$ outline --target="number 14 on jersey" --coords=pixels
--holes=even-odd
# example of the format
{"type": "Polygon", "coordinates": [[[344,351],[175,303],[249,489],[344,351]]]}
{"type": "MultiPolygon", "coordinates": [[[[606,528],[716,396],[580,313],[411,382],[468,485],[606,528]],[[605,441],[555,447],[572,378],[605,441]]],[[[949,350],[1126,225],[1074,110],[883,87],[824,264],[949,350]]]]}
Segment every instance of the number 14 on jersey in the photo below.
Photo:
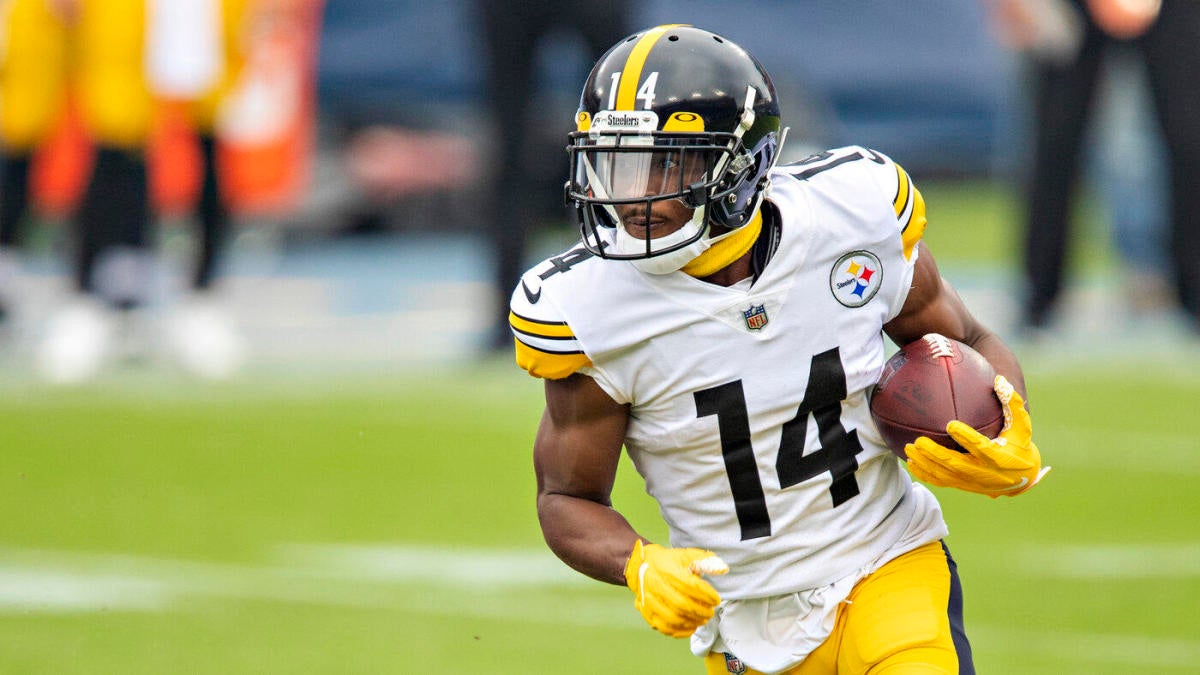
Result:
{"type": "MultiPolygon", "coordinates": [[[[854,474],[858,467],[856,455],[863,450],[855,428],[847,432],[841,421],[842,403],[847,394],[846,378],[838,347],[813,356],[805,394],[794,418],[783,425],[776,466],[780,487],[785,489],[829,471],[833,478],[829,491],[835,508],[860,493],[854,474]],[[819,436],[820,448],[804,455],[809,415],[815,418],[819,436]]],[[[770,536],[771,523],[751,441],[749,419],[742,379],[730,382],[694,393],[698,417],[717,416],[723,458],[728,475],[743,540],[770,536]]]]}

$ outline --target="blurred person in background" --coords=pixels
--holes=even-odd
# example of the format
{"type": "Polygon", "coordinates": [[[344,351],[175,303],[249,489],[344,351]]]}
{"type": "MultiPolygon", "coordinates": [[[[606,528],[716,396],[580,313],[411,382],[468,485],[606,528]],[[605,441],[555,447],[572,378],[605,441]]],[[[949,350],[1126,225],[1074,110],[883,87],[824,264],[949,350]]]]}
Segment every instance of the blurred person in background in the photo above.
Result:
{"type": "Polygon", "coordinates": [[[898,163],[859,145],[832,149],[785,166],[775,166],[786,135],[774,86],[759,62],[727,38],[677,23],[636,33],[607,51],[586,80],[570,138],[568,197],[581,225],[582,241],[526,271],[512,293],[510,318],[518,365],[543,381],[546,406],[533,443],[538,517],[546,543],[569,566],[598,580],[630,588],[636,609],[655,630],[690,641],[708,673],[974,673],[956,566],[942,540],[948,531],[936,497],[913,479],[994,497],[1024,494],[1045,475],[1026,409],[1023,370],[1008,346],[975,319],[940,273],[923,237],[927,217],[922,194],[898,163]],[[952,451],[923,436],[905,447],[908,475],[880,437],[866,401],[885,364],[885,335],[898,345],[951,338],[972,345],[999,374],[992,382],[1007,421],[995,440],[956,420],[946,430],[967,452],[952,451]],[[623,446],[670,529],[670,544],[651,544],[613,506],[611,494],[623,446]]]}
{"type": "Polygon", "coordinates": [[[218,154],[217,123],[220,110],[239,79],[259,15],[267,11],[272,0],[151,0],[145,52],[150,89],[166,115],[172,115],[194,133],[198,145],[201,179],[195,206],[197,233],[193,268],[187,272],[187,287],[191,294],[172,311],[167,328],[171,347],[186,369],[201,376],[226,377],[240,366],[245,349],[232,321],[212,293],[230,224],[230,209],[222,185],[218,154]]]}
{"type": "Polygon", "coordinates": [[[64,102],[68,22],[74,13],[74,7],[64,2],[1,0],[0,5],[0,326],[7,328],[11,320],[13,283],[18,271],[17,249],[23,238],[26,217],[29,209],[31,167],[34,151],[48,136],[61,115],[64,102]]]}
{"type": "MultiPolygon", "coordinates": [[[[1195,85],[1195,73],[1200,72],[1200,4],[1189,0],[994,0],[993,6],[1006,41],[1029,51],[1033,57],[1033,117],[1034,148],[1029,169],[1025,216],[1024,268],[1026,284],[1021,322],[1025,329],[1038,330],[1050,325],[1062,287],[1071,208],[1076,191],[1084,132],[1097,104],[1099,75],[1105,55],[1118,43],[1127,43],[1143,60],[1157,118],[1165,140],[1170,190],[1169,274],[1192,331],[1200,332],[1200,215],[1200,116],[1200,90],[1195,85]]],[[[1144,157],[1127,157],[1122,160],[1133,165],[1146,162],[1144,157]]],[[[1129,172],[1119,172],[1113,180],[1127,180],[1129,172]]],[[[1117,217],[1127,217],[1117,208],[1117,217]]]]}
{"type": "MultiPolygon", "coordinates": [[[[110,347],[115,328],[105,306],[125,312],[144,304],[149,271],[150,213],[144,144],[151,126],[153,106],[143,73],[144,0],[10,0],[4,7],[4,60],[0,75],[0,126],[5,156],[4,231],[12,232],[27,210],[30,161],[34,150],[46,140],[60,121],[69,98],[77,105],[82,123],[95,148],[90,178],[75,215],[74,286],[80,295],[52,318],[38,356],[38,367],[53,381],[81,380],[94,373],[110,347]]],[[[6,243],[16,240],[6,233],[6,243]]]]}
{"type": "Polygon", "coordinates": [[[508,294],[516,284],[524,268],[527,240],[537,224],[548,218],[567,219],[567,209],[550,207],[562,201],[561,185],[566,176],[551,181],[537,167],[547,165],[540,158],[561,152],[560,136],[541,133],[532,126],[541,112],[530,109],[537,89],[536,62],[540,49],[555,32],[566,32],[580,39],[589,64],[597,60],[610,45],[629,32],[629,1],[586,2],[555,0],[477,0],[485,51],[488,122],[496,128],[492,137],[500,139],[489,172],[491,189],[486,196],[487,236],[495,261],[495,297],[487,339],[490,350],[511,350],[512,338],[508,325],[508,294]]]}
{"type": "Polygon", "coordinates": [[[1095,132],[1085,156],[1092,158],[1090,166],[1096,168],[1088,182],[1106,205],[1111,221],[1111,239],[1121,271],[1122,300],[1131,315],[1144,317],[1172,305],[1168,240],[1170,229],[1170,190],[1166,148],[1155,114],[1144,63],[1128,44],[1116,44],[1107,56],[1099,85],[1095,132]]]}
{"type": "Polygon", "coordinates": [[[195,296],[171,316],[170,344],[185,367],[202,376],[228,376],[241,361],[241,343],[227,317],[204,298],[213,283],[230,215],[220,188],[214,132],[219,106],[237,78],[247,37],[244,25],[251,4],[260,0],[11,0],[4,5],[3,67],[0,71],[0,127],[3,143],[4,178],[0,216],[0,273],[14,267],[10,246],[17,242],[18,225],[28,210],[31,160],[35,151],[62,122],[68,105],[76,105],[83,131],[95,149],[86,188],[74,214],[74,298],[51,318],[35,359],[39,371],[53,382],[77,382],[95,375],[114,351],[137,355],[146,348],[143,322],[131,316],[149,303],[155,286],[153,212],[147,150],[164,113],[178,113],[198,135],[202,178],[197,202],[199,231],[196,262],[188,283],[195,296]]]}

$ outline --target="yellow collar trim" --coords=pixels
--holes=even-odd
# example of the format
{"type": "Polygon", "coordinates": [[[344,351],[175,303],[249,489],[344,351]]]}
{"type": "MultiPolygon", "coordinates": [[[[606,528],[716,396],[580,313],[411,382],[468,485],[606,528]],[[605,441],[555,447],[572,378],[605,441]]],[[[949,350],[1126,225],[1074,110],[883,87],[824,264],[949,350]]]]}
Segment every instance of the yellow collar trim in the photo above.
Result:
{"type": "Polygon", "coordinates": [[[683,267],[682,271],[696,278],[703,278],[711,275],[736,261],[749,251],[756,241],[762,229],[761,209],[748,224],[721,239],[683,267]]]}

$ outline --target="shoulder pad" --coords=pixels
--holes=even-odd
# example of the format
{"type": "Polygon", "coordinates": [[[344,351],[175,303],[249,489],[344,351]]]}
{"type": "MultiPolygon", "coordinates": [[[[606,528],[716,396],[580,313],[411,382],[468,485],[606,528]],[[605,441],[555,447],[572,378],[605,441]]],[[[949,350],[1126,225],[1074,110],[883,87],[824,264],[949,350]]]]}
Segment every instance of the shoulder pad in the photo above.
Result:
{"type": "Polygon", "coordinates": [[[809,180],[825,172],[841,166],[853,166],[863,173],[869,174],[878,187],[880,194],[889,201],[900,230],[905,258],[911,261],[913,250],[923,234],[926,223],[924,199],[909,177],[906,171],[887,156],[874,150],[859,146],[848,146],[828,150],[811,155],[797,162],[781,167],[782,171],[799,180],[809,180]]]}
{"type": "Polygon", "coordinates": [[[514,336],[516,364],[533,376],[548,379],[559,379],[567,377],[582,368],[591,365],[591,361],[561,312],[552,299],[546,296],[543,283],[548,276],[537,272],[547,265],[544,263],[525,273],[511,297],[510,304],[509,323],[514,336]]]}
{"type": "Polygon", "coordinates": [[[867,159],[878,164],[883,164],[886,158],[876,152],[857,146],[847,146],[827,150],[812,154],[800,160],[779,167],[780,170],[799,180],[808,180],[837,167],[861,160],[867,159]]]}
{"type": "Polygon", "coordinates": [[[915,246],[922,237],[927,223],[925,200],[906,171],[898,164],[886,156],[874,151],[866,150],[882,158],[884,162],[875,173],[886,197],[890,198],[893,211],[900,229],[905,259],[911,260],[915,246]]]}

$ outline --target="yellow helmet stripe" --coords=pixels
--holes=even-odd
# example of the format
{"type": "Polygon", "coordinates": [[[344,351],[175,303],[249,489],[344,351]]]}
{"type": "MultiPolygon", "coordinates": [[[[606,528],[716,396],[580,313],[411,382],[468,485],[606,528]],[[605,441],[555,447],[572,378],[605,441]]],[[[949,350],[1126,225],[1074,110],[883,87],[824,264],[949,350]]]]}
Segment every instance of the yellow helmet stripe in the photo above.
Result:
{"type": "Polygon", "coordinates": [[[634,110],[636,103],[636,94],[644,65],[652,48],[663,35],[672,28],[686,24],[666,24],[650,29],[638,40],[627,59],[619,81],[616,103],[616,110],[634,110]]]}

